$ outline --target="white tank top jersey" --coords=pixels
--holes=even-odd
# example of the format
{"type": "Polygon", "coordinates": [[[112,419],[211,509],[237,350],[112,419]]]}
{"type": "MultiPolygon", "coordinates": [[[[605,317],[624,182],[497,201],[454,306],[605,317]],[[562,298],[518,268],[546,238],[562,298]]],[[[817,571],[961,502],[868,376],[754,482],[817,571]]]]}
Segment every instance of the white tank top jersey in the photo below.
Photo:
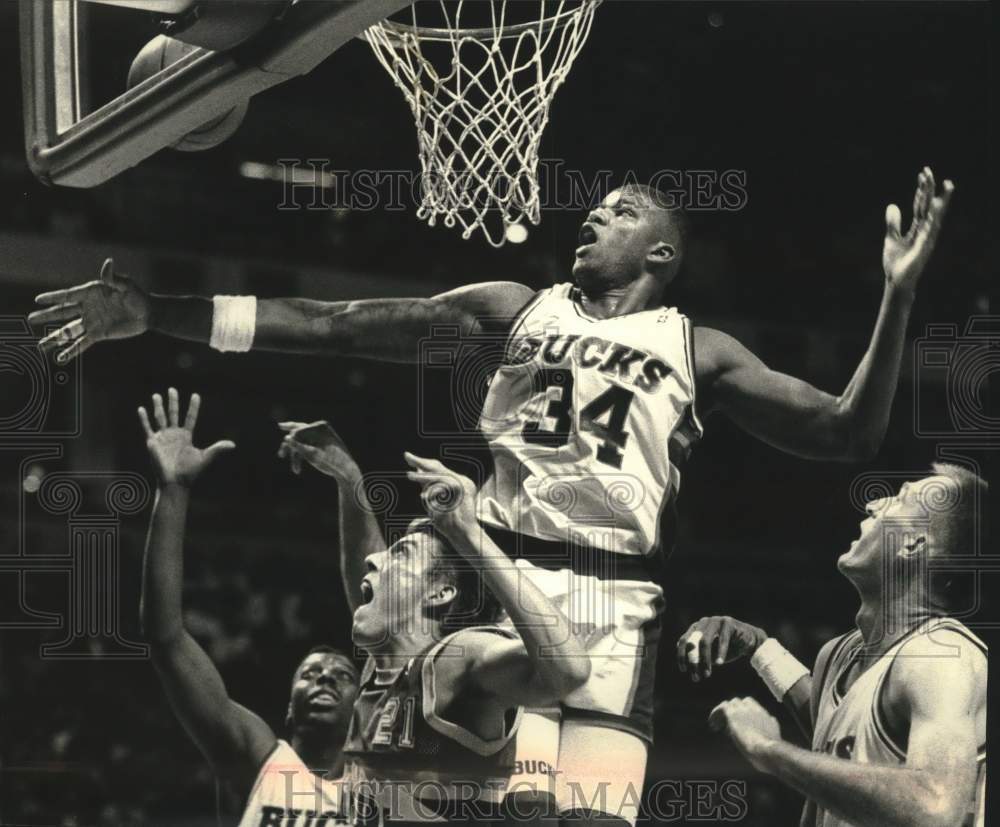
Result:
{"type": "Polygon", "coordinates": [[[573,284],[562,284],[539,292],[515,320],[505,346],[503,363],[492,378],[479,424],[494,459],[494,474],[480,490],[478,516],[484,524],[546,540],[579,544],[629,555],[649,555],[658,549],[661,510],[676,494],[680,484],[680,465],[703,432],[694,408],[695,390],[691,323],[675,308],[661,307],[608,319],[591,318],[581,309],[573,284]]]}
{"type": "Polygon", "coordinates": [[[286,741],[280,740],[261,768],[248,799],[239,827],[327,827],[350,824],[350,803],[341,780],[325,780],[310,772],[293,748],[286,741]]]}
{"type": "MultiPolygon", "coordinates": [[[[901,646],[915,635],[941,630],[962,635],[973,644],[986,660],[987,646],[960,622],[947,618],[936,618],[918,626],[898,641],[854,682],[845,694],[841,691],[842,681],[860,652],[863,641],[860,632],[856,630],[843,636],[834,647],[823,674],[813,738],[812,749],[859,763],[886,766],[901,766],[906,760],[905,744],[897,744],[886,725],[881,709],[881,696],[890,669],[901,646]]],[[[982,745],[977,754],[977,777],[974,799],[970,800],[967,815],[958,827],[981,827],[984,823],[986,752],[984,731],[982,745]]],[[[815,827],[853,827],[850,823],[816,806],[815,827]]]]}

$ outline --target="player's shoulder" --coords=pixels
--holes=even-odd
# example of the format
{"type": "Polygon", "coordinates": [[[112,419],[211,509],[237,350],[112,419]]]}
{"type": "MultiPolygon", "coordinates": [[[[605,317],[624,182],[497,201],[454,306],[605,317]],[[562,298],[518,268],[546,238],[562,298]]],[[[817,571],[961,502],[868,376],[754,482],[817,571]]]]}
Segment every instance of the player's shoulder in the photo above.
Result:
{"type": "Polygon", "coordinates": [[[450,633],[427,651],[420,669],[421,681],[425,692],[436,698],[443,708],[459,693],[476,666],[493,647],[521,640],[514,630],[494,625],[469,626],[450,633]]]}
{"type": "Polygon", "coordinates": [[[886,676],[885,699],[888,704],[903,703],[910,707],[927,703],[939,703],[945,695],[955,700],[966,698],[975,704],[985,692],[987,671],[986,645],[961,623],[948,620],[929,625],[904,641],[894,653],[892,665],[886,676]]]}
{"type": "Polygon", "coordinates": [[[696,364],[699,375],[708,376],[717,373],[741,359],[751,355],[749,350],[736,338],[718,329],[701,325],[692,325],[692,332],[696,364]]]}
{"type": "Polygon", "coordinates": [[[893,672],[896,680],[927,681],[940,682],[945,675],[955,678],[974,677],[985,670],[987,652],[985,644],[965,626],[957,621],[946,620],[942,622],[933,623],[906,639],[899,647],[894,655],[893,672]]]}
{"type": "Polygon", "coordinates": [[[459,306],[468,312],[478,315],[486,315],[499,318],[512,318],[540,292],[522,283],[511,281],[491,281],[466,285],[449,291],[436,297],[438,301],[459,306]]]}
{"type": "Polygon", "coordinates": [[[512,640],[518,640],[519,636],[514,630],[496,625],[481,625],[467,627],[456,631],[443,638],[431,653],[430,657],[464,654],[471,657],[484,649],[505,643],[512,640]]]}

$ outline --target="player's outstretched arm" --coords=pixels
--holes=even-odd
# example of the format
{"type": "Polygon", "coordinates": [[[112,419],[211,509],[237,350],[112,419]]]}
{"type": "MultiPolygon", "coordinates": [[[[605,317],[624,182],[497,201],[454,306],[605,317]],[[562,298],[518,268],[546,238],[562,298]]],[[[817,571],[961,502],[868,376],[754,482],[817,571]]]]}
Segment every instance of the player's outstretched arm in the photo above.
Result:
{"type": "Polygon", "coordinates": [[[838,396],[828,394],[803,381],[770,369],[732,337],[711,328],[695,328],[695,341],[699,389],[707,399],[707,409],[722,410],[747,432],[782,450],[807,458],[854,461],[870,458],[878,451],[885,434],[897,385],[906,330],[918,281],[931,255],[954,188],[949,180],[938,195],[932,171],[926,167],[919,175],[913,210],[913,222],[905,234],[900,229],[900,210],[893,204],[886,211],[887,230],[883,253],[883,266],[886,278],[882,301],[870,344],[845,390],[838,396]]]}
{"type": "Polygon", "coordinates": [[[694,683],[712,676],[713,668],[748,657],[755,669],[809,739],[812,735],[811,695],[813,683],[811,674],[761,628],[727,616],[711,616],[695,621],[678,640],[676,648],[676,661],[680,671],[688,673],[694,683]]]}
{"type": "Polygon", "coordinates": [[[151,649],[154,664],[172,708],[217,774],[228,778],[247,793],[265,759],[276,743],[275,735],[263,720],[230,699],[220,674],[203,649],[184,628],[182,606],[183,572],[183,542],[191,485],[218,453],[234,448],[233,443],[224,440],[204,449],[195,448],[191,440],[200,404],[198,394],[192,396],[182,425],[177,390],[169,389],[167,410],[160,395],[153,396],[153,425],[145,408],[138,409],[147,438],[147,445],[159,483],[149,531],[143,565],[140,616],[144,636],[151,649]]]}
{"type": "Polygon", "coordinates": [[[292,298],[267,299],[220,297],[218,301],[199,297],[149,294],[127,276],[116,272],[112,259],[105,260],[99,279],[79,286],[40,294],[35,302],[44,307],[29,315],[29,322],[37,326],[57,323],[63,325],[40,341],[42,351],[55,351],[59,362],[71,360],[99,341],[133,337],[151,330],[176,338],[205,343],[222,350],[262,350],[361,357],[398,362],[417,362],[420,341],[430,335],[434,325],[455,325],[463,334],[505,332],[507,325],[535,293],[529,287],[509,281],[471,285],[428,298],[385,299],[329,302],[292,298]]]}
{"type": "Polygon", "coordinates": [[[367,572],[365,561],[368,556],[385,550],[387,546],[380,526],[365,490],[362,472],[344,442],[328,422],[322,421],[313,423],[283,422],[278,426],[286,433],[279,451],[279,457],[288,459],[294,473],[300,473],[303,460],[337,482],[340,568],[348,603],[352,614],[361,603],[360,583],[367,572]]]}
{"type": "Polygon", "coordinates": [[[977,673],[968,651],[959,656],[942,656],[941,648],[920,653],[920,647],[936,645],[927,641],[914,641],[906,656],[897,656],[889,679],[891,688],[884,696],[896,715],[910,724],[906,762],[898,768],[856,762],[795,747],[781,739],[777,722],[755,701],[748,698],[724,702],[713,710],[709,723],[715,730],[725,732],[758,770],[772,774],[799,791],[818,806],[859,827],[950,827],[962,823],[972,798],[975,781],[977,745],[975,715],[985,700],[985,678],[977,673]]]}
{"type": "Polygon", "coordinates": [[[452,472],[437,460],[420,458],[408,453],[404,456],[412,469],[407,476],[422,486],[422,503],[435,526],[469,562],[481,572],[484,581],[509,615],[521,639],[497,644],[495,635],[465,635],[462,646],[466,647],[465,674],[480,690],[502,700],[505,705],[545,705],[558,701],[590,679],[591,661],[565,617],[529,578],[523,577],[511,559],[482,530],[474,514],[475,487],[470,479],[452,472]]]}

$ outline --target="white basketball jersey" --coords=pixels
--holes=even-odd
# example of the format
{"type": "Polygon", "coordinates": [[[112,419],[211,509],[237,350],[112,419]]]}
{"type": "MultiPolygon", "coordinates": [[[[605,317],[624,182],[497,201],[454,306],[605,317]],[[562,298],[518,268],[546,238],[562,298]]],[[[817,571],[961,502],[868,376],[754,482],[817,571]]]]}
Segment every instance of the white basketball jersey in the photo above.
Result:
{"type": "Polygon", "coordinates": [[[239,827],[327,827],[351,823],[349,799],[340,780],[327,781],[310,772],[299,756],[287,742],[280,739],[262,767],[248,799],[239,827]]]}
{"type": "Polygon", "coordinates": [[[487,525],[551,541],[568,541],[625,554],[647,555],[659,547],[660,511],[680,487],[679,464],[703,431],[694,410],[695,385],[690,321],[676,309],[663,307],[606,319],[590,318],[575,299],[576,289],[569,283],[541,291],[516,319],[505,347],[503,363],[491,381],[480,423],[494,460],[494,475],[481,489],[478,505],[479,519],[487,525]]]}
{"type": "MultiPolygon", "coordinates": [[[[906,745],[894,741],[883,719],[881,708],[881,694],[887,676],[900,647],[915,634],[924,634],[940,629],[961,634],[977,646],[986,659],[986,645],[962,624],[952,619],[937,618],[920,625],[898,641],[877,661],[865,670],[844,694],[839,686],[860,652],[863,642],[860,632],[856,631],[843,636],[832,652],[822,682],[811,749],[860,763],[887,766],[900,766],[906,761],[906,745]]],[[[986,757],[984,732],[983,743],[977,758],[978,770],[975,796],[961,825],[981,827],[984,817],[986,757]]],[[[853,827],[850,823],[817,806],[814,827],[853,827]]]]}

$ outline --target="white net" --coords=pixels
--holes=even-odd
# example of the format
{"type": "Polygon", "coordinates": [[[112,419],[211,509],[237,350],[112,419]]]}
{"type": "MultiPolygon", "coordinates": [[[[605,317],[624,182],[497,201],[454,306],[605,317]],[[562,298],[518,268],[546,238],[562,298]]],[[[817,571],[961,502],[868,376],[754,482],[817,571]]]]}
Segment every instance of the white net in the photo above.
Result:
{"type": "Polygon", "coordinates": [[[375,54],[404,95],[416,120],[422,177],[418,217],[434,226],[440,218],[447,227],[461,226],[466,240],[478,229],[494,247],[502,246],[512,225],[540,222],[539,150],[554,95],[565,80],[590,31],[599,0],[542,0],[537,3],[507,0],[438,0],[441,26],[433,28],[417,24],[418,9],[426,17],[425,3],[413,4],[410,24],[386,20],[368,30],[366,36],[375,54]],[[541,11],[530,22],[515,22],[512,16],[528,7],[541,11]],[[476,14],[483,18],[478,29],[467,25],[476,14]]]}

